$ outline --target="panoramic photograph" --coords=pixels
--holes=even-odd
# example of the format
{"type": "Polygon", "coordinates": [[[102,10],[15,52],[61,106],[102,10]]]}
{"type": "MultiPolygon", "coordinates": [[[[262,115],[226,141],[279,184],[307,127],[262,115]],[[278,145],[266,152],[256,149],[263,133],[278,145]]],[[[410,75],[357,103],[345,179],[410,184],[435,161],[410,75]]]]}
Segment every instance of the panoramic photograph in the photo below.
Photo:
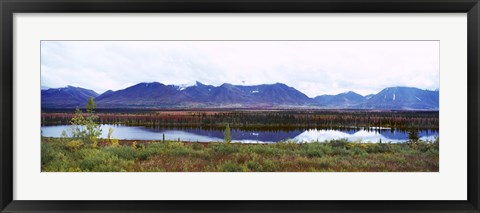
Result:
{"type": "Polygon", "coordinates": [[[439,41],[270,41],[41,41],[41,172],[439,172],[439,41]]]}

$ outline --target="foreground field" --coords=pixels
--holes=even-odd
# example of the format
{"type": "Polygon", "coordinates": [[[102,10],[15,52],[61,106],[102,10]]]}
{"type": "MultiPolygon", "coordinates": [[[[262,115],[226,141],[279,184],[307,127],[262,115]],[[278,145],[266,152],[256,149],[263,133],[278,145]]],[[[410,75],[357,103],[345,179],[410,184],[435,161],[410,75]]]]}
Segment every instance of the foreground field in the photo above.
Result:
{"type": "Polygon", "coordinates": [[[439,150],[438,141],[431,143],[420,142],[400,144],[394,144],[354,143],[338,140],[322,143],[307,143],[301,144],[285,142],[270,144],[207,143],[190,143],[170,141],[120,141],[119,145],[111,146],[105,141],[101,141],[98,147],[94,148],[89,146],[68,142],[64,139],[42,137],[41,149],[42,172],[412,172],[416,171],[429,172],[439,172],[439,150]]]}

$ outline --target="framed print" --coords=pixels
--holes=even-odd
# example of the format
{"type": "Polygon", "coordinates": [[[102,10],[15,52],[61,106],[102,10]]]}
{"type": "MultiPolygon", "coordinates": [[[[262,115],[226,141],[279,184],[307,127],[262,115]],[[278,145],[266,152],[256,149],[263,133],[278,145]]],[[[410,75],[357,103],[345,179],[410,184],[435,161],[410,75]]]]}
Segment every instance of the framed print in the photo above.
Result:
{"type": "Polygon", "coordinates": [[[40,1],[31,2],[2,1],[1,163],[1,212],[102,211],[142,211],[175,212],[198,211],[244,211],[248,212],[287,211],[291,212],[326,211],[479,212],[478,186],[478,132],[479,10],[478,1],[350,1],[229,1],[105,1],[40,1]]]}

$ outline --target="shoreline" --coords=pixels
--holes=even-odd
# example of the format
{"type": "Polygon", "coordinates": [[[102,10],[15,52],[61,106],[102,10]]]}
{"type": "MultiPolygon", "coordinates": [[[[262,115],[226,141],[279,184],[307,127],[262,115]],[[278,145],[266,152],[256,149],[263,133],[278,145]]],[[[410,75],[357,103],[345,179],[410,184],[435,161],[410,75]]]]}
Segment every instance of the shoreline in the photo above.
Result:
{"type": "MultiPolygon", "coordinates": [[[[118,143],[122,146],[126,145],[131,146],[134,142],[137,145],[145,145],[157,143],[167,143],[172,142],[177,143],[181,143],[185,145],[201,144],[205,147],[209,147],[209,144],[224,144],[227,142],[221,141],[216,141],[218,142],[212,141],[207,142],[195,141],[188,141],[166,140],[165,141],[159,140],[144,140],[122,139],[118,139],[118,143]]],[[[255,145],[269,145],[285,143],[283,144],[289,144],[290,142],[284,143],[286,142],[272,142],[264,143],[266,142],[251,143],[233,142],[233,141],[227,144],[255,145]]],[[[381,143],[375,142],[363,142],[347,141],[347,143],[358,144],[408,144],[408,141],[394,143],[390,142],[385,142],[381,143]]],[[[299,142],[291,143],[301,145],[301,144],[320,143],[329,143],[333,141],[344,141],[344,139],[332,139],[334,140],[322,141],[316,141],[299,143],[299,142]]],[[[108,139],[100,138],[97,145],[100,147],[104,147],[109,145],[108,139]]],[[[61,138],[57,137],[41,137],[46,139],[61,140],[61,138]]],[[[434,141],[428,141],[418,140],[421,142],[433,145],[434,141]]],[[[72,140],[69,138],[65,140],[72,140]]]]}

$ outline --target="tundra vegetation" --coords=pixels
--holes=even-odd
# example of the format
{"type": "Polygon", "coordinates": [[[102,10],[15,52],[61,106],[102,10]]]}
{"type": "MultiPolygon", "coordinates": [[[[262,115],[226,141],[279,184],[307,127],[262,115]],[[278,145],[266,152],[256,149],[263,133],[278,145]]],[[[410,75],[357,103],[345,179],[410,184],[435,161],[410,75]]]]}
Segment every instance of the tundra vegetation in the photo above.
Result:
{"type": "Polygon", "coordinates": [[[439,172],[439,138],[429,142],[420,140],[417,133],[418,129],[438,128],[438,112],[356,111],[341,112],[336,110],[328,111],[264,111],[260,112],[250,111],[173,111],[160,112],[156,111],[136,113],[132,112],[118,113],[97,113],[93,99],[89,99],[84,112],[77,108],[74,113],[42,113],[42,123],[57,124],[71,124],[71,129],[63,132],[60,138],[41,137],[41,167],[43,172],[412,172],[416,171],[429,172],[439,172]],[[376,126],[401,128],[409,132],[407,143],[371,143],[349,142],[343,139],[317,142],[301,143],[288,139],[277,143],[261,144],[251,144],[231,143],[232,139],[230,128],[249,128],[253,126],[270,129],[319,127],[342,128],[352,126],[372,127],[376,126]],[[214,142],[206,143],[175,140],[166,140],[164,134],[160,140],[119,140],[114,137],[115,130],[109,128],[107,138],[100,138],[101,132],[100,123],[126,124],[132,125],[195,126],[206,128],[216,128],[224,130],[224,142],[214,142]]]}
{"type": "Polygon", "coordinates": [[[344,140],[334,140],[326,142],[298,143],[289,140],[271,144],[246,144],[222,142],[216,143],[205,143],[168,141],[121,141],[120,145],[115,145],[103,139],[96,148],[82,143],[71,145],[71,141],[79,141],[67,138],[68,142],[58,138],[43,138],[42,140],[42,172],[121,172],[125,171],[144,172],[250,172],[339,172],[343,171],[356,172],[411,172],[415,171],[436,172],[439,168],[439,149],[438,140],[432,143],[428,143],[421,141],[412,141],[408,143],[393,144],[389,143],[362,143],[348,142],[344,140]]]}

